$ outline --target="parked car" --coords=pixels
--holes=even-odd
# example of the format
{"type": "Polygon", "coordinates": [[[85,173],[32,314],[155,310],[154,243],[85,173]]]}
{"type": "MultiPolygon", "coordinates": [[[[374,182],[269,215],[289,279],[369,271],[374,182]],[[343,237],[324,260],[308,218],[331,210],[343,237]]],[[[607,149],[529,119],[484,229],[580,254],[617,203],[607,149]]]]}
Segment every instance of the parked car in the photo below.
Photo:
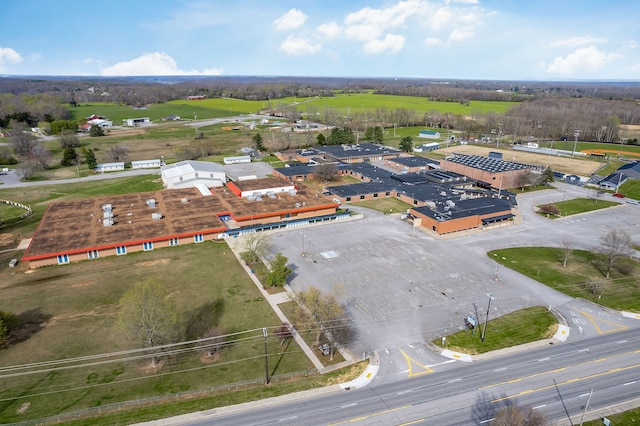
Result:
{"type": "Polygon", "coordinates": [[[318,346],[318,348],[321,352],[325,356],[330,354],[330,347],[328,343],[324,343],[324,344],[318,346]]]}
{"type": "Polygon", "coordinates": [[[616,192],[616,193],[613,194],[613,196],[620,198],[625,198],[625,195],[616,192]]]}
{"type": "Polygon", "coordinates": [[[636,200],[631,199],[627,199],[627,201],[626,202],[630,204],[636,205],[640,204],[640,202],[636,200]]]}

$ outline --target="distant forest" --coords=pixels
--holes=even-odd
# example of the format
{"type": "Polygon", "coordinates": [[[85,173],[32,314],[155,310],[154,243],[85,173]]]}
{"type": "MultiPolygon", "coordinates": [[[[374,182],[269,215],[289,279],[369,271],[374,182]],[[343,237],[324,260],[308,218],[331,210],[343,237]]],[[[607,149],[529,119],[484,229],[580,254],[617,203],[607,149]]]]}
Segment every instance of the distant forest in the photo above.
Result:
{"type": "Polygon", "coordinates": [[[0,77],[0,127],[9,127],[12,120],[34,127],[40,122],[68,119],[69,113],[64,105],[97,102],[112,102],[135,106],[140,106],[200,95],[210,98],[225,97],[248,100],[274,100],[287,97],[331,97],[337,93],[371,91],[381,94],[423,97],[435,101],[466,103],[470,101],[510,101],[520,103],[503,116],[492,113],[471,117],[456,117],[433,113],[410,121],[427,125],[436,121],[440,126],[444,121],[447,127],[471,133],[489,128],[494,129],[502,128],[504,132],[516,135],[534,134],[540,137],[557,138],[572,134],[575,129],[581,129],[581,140],[619,141],[619,125],[640,125],[640,83],[608,82],[526,82],[419,79],[278,77],[224,77],[139,77],[117,78],[85,77],[0,77]]]}

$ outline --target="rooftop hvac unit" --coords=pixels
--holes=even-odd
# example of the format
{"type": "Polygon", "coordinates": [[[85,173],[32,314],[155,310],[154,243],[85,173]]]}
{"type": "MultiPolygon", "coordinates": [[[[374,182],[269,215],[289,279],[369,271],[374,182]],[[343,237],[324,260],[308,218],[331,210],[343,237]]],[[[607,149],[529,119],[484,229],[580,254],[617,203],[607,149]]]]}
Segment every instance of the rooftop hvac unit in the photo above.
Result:
{"type": "Polygon", "coordinates": [[[106,218],[104,219],[103,220],[103,226],[105,227],[112,226],[114,223],[113,218],[106,218]]]}
{"type": "Polygon", "coordinates": [[[109,219],[113,218],[113,213],[110,211],[104,211],[103,214],[103,219],[109,219]]]}
{"type": "Polygon", "coordinates": [[[110,212],[112,209],[112,205],[110,204],[104,204],[102,207],[103,211],[106,212],[110,212]]]}
{"type": "Polygon", "coordinates": [[[154,208],[156,207],[156,200],[152,198],[146,200],[146,203],[149,207],[154,208]]]}
{"type": "Polygon", "coordinates": [[[158,220],[162,219],[162,214],[160,213],[152,213],[151,217],[152,217],[153,220],[158,220]]]}
{"type": "Polygon", "coordinates": [[[191,201],[187,198],[182,198],[181,201],[183,203],[188,203],[191,201]]]}

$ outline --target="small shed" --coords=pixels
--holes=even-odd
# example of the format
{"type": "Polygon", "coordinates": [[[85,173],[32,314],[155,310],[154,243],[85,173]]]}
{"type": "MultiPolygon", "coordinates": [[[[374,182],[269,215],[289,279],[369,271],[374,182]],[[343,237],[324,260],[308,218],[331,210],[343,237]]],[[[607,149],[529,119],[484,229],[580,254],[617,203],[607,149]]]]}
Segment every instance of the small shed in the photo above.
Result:
{"type": "Polygon", "coordinates": [[[125,168],[125,163],[123,162],[115,162],[111,163],[107,163],[97,164],[95,168],[96,173],[97,172],[116,171],[123,171],[125,168]]]}

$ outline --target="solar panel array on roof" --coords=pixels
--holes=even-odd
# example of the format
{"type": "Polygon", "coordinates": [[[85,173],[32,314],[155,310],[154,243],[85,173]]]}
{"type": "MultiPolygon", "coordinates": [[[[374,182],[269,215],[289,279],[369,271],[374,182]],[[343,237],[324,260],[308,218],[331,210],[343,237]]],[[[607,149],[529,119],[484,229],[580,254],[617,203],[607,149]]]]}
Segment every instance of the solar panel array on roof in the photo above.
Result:
{"type": "Polygon", "coordinates": [[[526,169],[534,166],[516,162],[507,162],[496,158],[492,158],[475,155],[454,154],[452,157],[447,158],[447,160],[458,164],[494,173],[526,169]]]}

